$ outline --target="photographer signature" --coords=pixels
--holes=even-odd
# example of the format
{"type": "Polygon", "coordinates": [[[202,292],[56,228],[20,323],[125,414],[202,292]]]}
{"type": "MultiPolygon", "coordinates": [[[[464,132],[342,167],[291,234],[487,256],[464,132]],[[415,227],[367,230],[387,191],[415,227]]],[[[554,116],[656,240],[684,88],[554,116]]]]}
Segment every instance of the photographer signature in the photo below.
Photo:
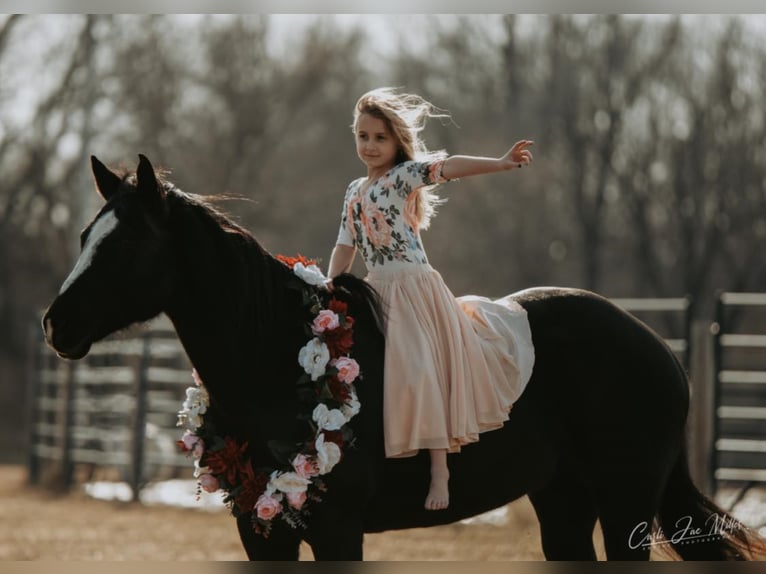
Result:
{"type": "Polygon", "coordinates": [[[678,529],[668,536],[660,526],[656,532],[652,532],[650,523],[641,522],[631,531],[628,542],[630,549],[646,548],[670,543],[677,544],[685,544],[720,539],[726,534],[743,528],[742,523],[732,517],[713,514],[707,518],[703,526],[695,525],[691,516],[685,516],[679,519],[673,526],[678,529]]]}

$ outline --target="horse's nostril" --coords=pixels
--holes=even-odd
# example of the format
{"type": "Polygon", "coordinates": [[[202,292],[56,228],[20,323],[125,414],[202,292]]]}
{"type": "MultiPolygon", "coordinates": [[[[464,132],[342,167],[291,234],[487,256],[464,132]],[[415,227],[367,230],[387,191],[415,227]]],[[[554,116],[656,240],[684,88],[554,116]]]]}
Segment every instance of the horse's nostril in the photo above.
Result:
{"type": "Polygon", "coordinates": [[[49,316],[45,316],[42,321],[43,325],[43,329],[45,334],[46,341],[51,342],[53,333],[53,323],[49,316]]]}

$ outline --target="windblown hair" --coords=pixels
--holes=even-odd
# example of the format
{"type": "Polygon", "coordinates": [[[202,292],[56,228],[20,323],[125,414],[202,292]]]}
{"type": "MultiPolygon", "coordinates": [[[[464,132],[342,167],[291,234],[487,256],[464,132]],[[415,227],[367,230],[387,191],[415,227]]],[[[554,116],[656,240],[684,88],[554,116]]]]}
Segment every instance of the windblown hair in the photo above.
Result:
{"type": "MultiPolygon", "coordinates": [[[[352,129],[355,134],[359,116],[367,114],[384,122],[397,144],[398,149],[395,163],[399,164],[405,161],[434,161],[447,158],[445,150],[429,151],[420,135],[429,117],[450,118],[449,114],[437,108],[419,95],[402,93],[397,93],[395,88],[383,87],[368,92],[361,96],[355,106],[352,129]]],[[[414,215],[419,229],[427,229],[435,212],[436,207],[445,201],[434,192],[436,185],[421,187],[408,201],[414,201],[414,215]]]]}

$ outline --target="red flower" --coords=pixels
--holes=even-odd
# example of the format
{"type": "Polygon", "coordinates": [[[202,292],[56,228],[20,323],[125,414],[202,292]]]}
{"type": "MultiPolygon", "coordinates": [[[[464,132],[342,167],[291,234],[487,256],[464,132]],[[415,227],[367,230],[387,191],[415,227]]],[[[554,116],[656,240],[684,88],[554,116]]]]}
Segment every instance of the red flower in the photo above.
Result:
{"type": "Polygon", "coordinates": [[[341,449],[344,445],[343,435],[341,431],[332,431],[324,430],[323,433],[325,442],[332,442],[338,445],[341,449]]]}
{"type": "Polygon", "coordinates": [[[296,263],[302,263],[306,266],[312,265],[316,264],[316,260],[310,259],[300,254],[295,257],[291,257],[282,255],[277,255],[276,258],[280,261],[284,263],[291,269],[295,266],[296,263]]]}
{"type": "Polygon", "coordinates": [[[242,512],[247,512],[253,509],[258,499],[265,491],[268,481],[268,475],[261,473],[256,475],[251,465],[247,463],[241,470],[241,483],[242,489],[238,494],[234,501],[242,512]]]}
{"type": "Polygon", "coordinates": [[[347,355],[353,345],[353,318],[346,316],[346,326],[340,326],[335,329],[326,331],[323,334],[324,341],[329,350],[331,358],[336,358],[347,355]]]}
{"type": "Polygon", "coordinates": [[[333,297],[328,303],[328,309],[336,313],[345,315],[347,312],[347,304],[333,297]]]}
{"type": "Polygon", "coordinates": [[[350,386],[342,382],[334,375],[327,380],[327,385],[334,399],[344,404],[350,397],[350,386]]]}
{"type": "Polygon", "coordinates": [[[224,438],[224,447],[216,452],[207,451],[205,454],[201,463],[210,468],[211,472],[215,475],[223,476],[229,485],[234,486],[237,482],[237,476],[247,468],[250,464],[243,464],[243,458],[248,446],[247,441],[241,444],[229,437],[224,438]]]}

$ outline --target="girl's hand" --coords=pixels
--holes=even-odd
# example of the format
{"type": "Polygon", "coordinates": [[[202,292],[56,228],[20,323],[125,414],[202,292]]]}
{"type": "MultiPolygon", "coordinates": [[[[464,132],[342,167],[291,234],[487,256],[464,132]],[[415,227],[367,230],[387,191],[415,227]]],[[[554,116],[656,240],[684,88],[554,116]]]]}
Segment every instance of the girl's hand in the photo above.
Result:
{"type": "Polygon", "coordinates": [[[520,168],[524,165],[528,166],[532,163],[533,157],[531,151],[526,148],[534,144],[534,142],[530,140],[520,140],[513,145],[513,146],[501,159],[504,169],[520,168]]]}
{"type": "Polygon", "coordinates": [[[326,290],[332,293],[334,291],[334,287],[333,282],[331,278],[328,278],[323,282],[322,287],[326,290]]]}

